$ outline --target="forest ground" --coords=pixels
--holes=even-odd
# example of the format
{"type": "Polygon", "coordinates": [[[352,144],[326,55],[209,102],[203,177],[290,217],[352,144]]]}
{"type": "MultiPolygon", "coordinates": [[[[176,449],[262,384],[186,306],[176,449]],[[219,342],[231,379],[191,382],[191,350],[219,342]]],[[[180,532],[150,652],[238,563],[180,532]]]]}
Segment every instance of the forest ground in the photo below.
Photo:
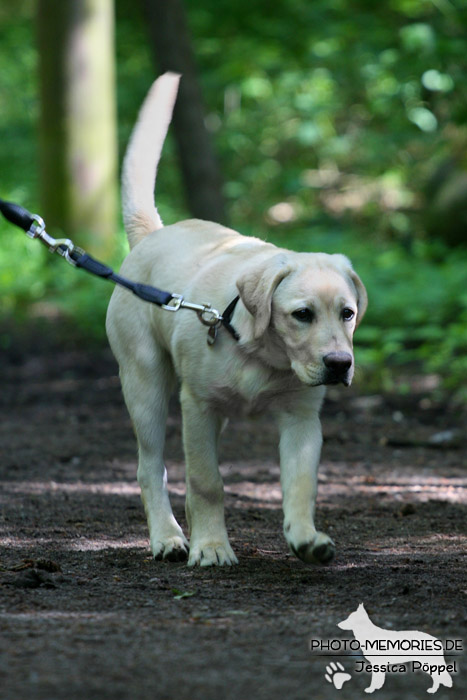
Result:
{"type": "MultiPolygon", "coordinates": [[[[116,366],[109,352],[45,350],[45,338],[35,348],[15,348],[2,356],[0,408],[1,555],[0,570],[0,683],[2,700],[144,699],[322,699],[363,697],[371,676],[358,670],[362,656],[323,656],[327,651],[309,650],[312,640],[354,639],[336,626],[363,602],[373,622],[386,629],[420,629],[444,640],[462,640],[465,648],[467,615],[466,534],[465,412],[448,402],[434,400],[426,383],[413,379],[410,395],[368,395],[358,379],[354,389],[330,389],[323,413],[324,442],[319,480],[317,524],[337,542],[337,556],[329,566],[308,567],[289,553],[283,538],[276,431],[269,417],[232,420],[221,444],[221,469],[225,481],[227,525],[239,565],[231,568],[189,569],[182,563],[154,562],[149,551],[146,524],[136,479],[136,444],[121,394],[116,366]],[[330,663],[341,663],[352,678],[340,690],[324,676],[330,663]]],[[[168,429],[166,454],[174,512],[184,527],[184,472],[179,407],[174,399],[168,429]]],[[[392,672],[376,695],[386,700],[424,698],[431,681],[427,674],[392,672]]],[[[452,689],[441,687],[436,698],[467,698],[466,664],[462,654],[445,659],[457,666],[452,689]]]]}

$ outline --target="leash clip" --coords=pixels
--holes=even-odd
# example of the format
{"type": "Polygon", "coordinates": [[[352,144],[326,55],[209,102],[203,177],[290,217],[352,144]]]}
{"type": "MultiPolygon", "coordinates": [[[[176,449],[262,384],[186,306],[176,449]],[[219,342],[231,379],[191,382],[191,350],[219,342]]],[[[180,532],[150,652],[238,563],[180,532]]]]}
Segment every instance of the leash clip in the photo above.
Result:
{"type": "Polygon", "coordinates": [[[31,216],[33,220],[30,227],[26,232],[26,234],[29,238],[33,239],[37,238],[41,238],[43,233],[45,232],[45,223],[43,219],[39,215],[35,214],[31,216]]]}
{"type": "Polygon", "coordinates": [[[48,249],[50,253],[57,253],[63,257],[70,265],[77,266],[71,255],[71,253],[75,250],[75,246],[70,239],[55,239],[46,232],[44,220],[38,215],[34,213],[32,224],[26,234],[30,239],[39,239],[48,249]]]}
{"type": "Polygon", "coordinates": [[[195,311],[201,323],[206,326],[210,327],[218,325],[222,319],[222,314],[208,303],[201,304],[197,304],[185,301],[183,296],[179,294],[172,294],[172,298],[169,304],[163,304],[161,308],[167,311],[175,312],[182,308],[195,311]]]}
{"type": "Polygon", "coordinates": [[[198,317],[202,324],[211,328],[219,325],[222,319],[222,314],[216,309],[212,308],[210,304],[203,304],[203,309],[197,311],[198,317]]]}
{"type": "Polygon", "coordinates": [[[181,307],[183,302],[183,296],[179,294],[174,293],[172,294],[172,298],[169,303],[170,304],[163,304],[162,303],[161,308],[167,311],[174,312],[178,311],[181,307]],[[174,300],[176,300],[174,304],[170,303],[174,300]]]}

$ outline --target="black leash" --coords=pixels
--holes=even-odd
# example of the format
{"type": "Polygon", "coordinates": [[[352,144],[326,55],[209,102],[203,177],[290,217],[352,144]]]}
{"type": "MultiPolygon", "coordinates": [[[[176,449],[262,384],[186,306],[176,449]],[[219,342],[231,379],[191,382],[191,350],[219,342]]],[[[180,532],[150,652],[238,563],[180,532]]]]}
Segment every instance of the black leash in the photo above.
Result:
{"type": "Polygon", "coordinates": [[[51,253],[58,253],[71,265],[85,270],[91,274],[106,279],[131,291],[140,299],[157,305],[166,311],[175,312],[182,308],[195,311],[202,324],[209,327],[207,343],[212,346],[216,339],[218,330],[221,325],[238,341],[239,335],[230,322],[238,300],[238,296],[231,302],[222,314],[208,304],[196,304],[185,301],[182,295],[164,291],[149,285],[134,282],[116,273],[109,267],[89,255],[82,249],[74,245],[70,239],[54,239],[46,232],[44,222],[40,216],[32,214],[23,207],[0,199],[0,211],[9,222],[25,231],[27,236],[33,239],[38,239],[48,248],[51,253]]]}

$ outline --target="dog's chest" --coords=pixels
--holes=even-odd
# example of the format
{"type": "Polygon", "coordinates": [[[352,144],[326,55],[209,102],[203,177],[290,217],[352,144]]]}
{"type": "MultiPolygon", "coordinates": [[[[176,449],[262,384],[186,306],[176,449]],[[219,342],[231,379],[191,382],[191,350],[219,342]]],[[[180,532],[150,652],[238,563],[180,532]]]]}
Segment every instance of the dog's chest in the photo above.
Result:
{"type": "Polygon", "coordinates": [[[261,412],[269,408],[278,400],[283,399],[293,390],[294,378],[288,373],[275,373],[268,369],[253,365],[244,367],[241,371],[236,373],[234,381],[218,382],[211,387],[210,397],[211,403],[221,410],[225,415],[252,414],[261,412]]]}

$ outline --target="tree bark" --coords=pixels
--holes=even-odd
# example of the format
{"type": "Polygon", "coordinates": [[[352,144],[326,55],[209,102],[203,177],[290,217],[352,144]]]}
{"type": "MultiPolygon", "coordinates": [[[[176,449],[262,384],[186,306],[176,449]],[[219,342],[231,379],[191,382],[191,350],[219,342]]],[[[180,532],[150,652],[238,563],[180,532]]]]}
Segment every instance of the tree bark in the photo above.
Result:
{"type": "Polygon", "coordinates": [[[96,253],[110,254],[116,243],[117,183],[117,148],[113,36],[114,32],[113,0],[38,0],[38,39],[40,59],[39,68],[41,114],[40,125],[42,213],[50,231],[60,230],[69,237],[74,236],[96,253]]]}
{"type": "Polygon", "coordinates": [[[192,50],[182,0],[142,0],[155,59],[161,73],[169,70],[182,74],[178,97],[174,110],[173,123],[183,177],[188,207],[193,216],[222,223],[226,221],[224,198],[222,194],[222,180],[209,135],[204,122],[204,107],[196,72],[194,55],[192,50]]]}

